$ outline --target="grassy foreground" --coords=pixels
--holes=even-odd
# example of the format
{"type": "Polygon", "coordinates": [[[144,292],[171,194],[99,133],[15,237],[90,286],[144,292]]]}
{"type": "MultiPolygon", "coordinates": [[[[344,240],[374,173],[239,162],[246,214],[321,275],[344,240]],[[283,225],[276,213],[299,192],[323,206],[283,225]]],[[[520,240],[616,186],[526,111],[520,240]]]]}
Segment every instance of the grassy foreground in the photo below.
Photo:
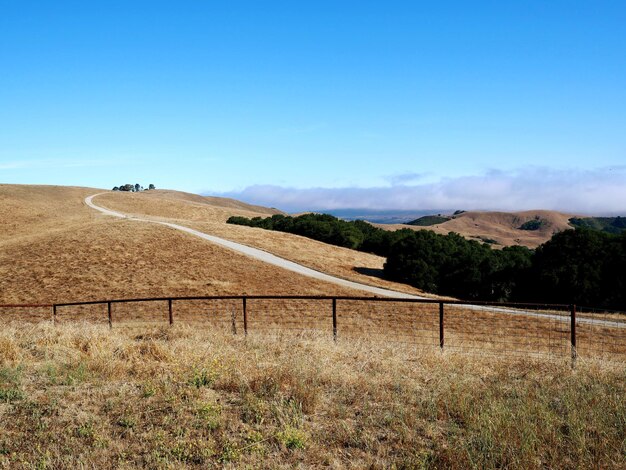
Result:
{"type": "Polygon", "coordinates": [[[626,369],[582,361],[573,372],[565,362],[442,354],[436,351],[418,352],[365,343],[334,344],[325,337],[236,337],[178,326],[140,330],[110,330],[88,324],[65,326],[4,324],[0,333],[0,468],[167,468],[224,466],[258,468],[328,467],[337,468],[624,468],[626,461],[626,369]]]}

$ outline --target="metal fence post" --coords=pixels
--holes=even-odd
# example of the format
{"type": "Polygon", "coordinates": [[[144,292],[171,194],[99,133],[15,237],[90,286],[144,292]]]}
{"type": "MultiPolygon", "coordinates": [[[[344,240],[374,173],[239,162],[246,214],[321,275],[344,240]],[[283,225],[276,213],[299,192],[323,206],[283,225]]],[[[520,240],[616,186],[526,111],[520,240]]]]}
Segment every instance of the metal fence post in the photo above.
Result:
{"type": "Polygon", "coordinates": [[[332,302],[332,310],[333,330],[333,339],[336,343],[337,339],[337,299],[333,297],[332,302]]]}
{"type": "MultiPolygon", "coordinates": [[[[332,327],[333,340],[336,344],[338,337],[338,301],[357,302],[365,302],[366,306],[373,302],[404,302],[402,305],[428,305],[428,311],[436,315],[435,307],[439,304],[439,346],[442,353],[445,349],[445,305],[449,304],[451,308],[456,309],[460,306],[476,305],[487,311],[494,311],[506,314],[508,309],[529,309],[541,311],[548,307],[556,309],[564,315],[570,314],[570,352],[572,370],[577,366],[578,353],[577,346],[577,306],[573,304],[546,304],[456,301],[439,299],[400,299],[333,295],[323,296],[305,296],[291,295],[283,296],[238,294],[234,295],[211,296],[165,297],[130,299],[109,299],[62,303],[0,305],[0,309],[11,308],[32,308],[43,309],[50,313],[53,325],[58,326],[59,321],[72,321],[67,318],[60,319],[58,308],[73,308],[84,305],[94,306],[107,305],[108,323],[111,329],[113,324],[112,305],[145,302],[167,302],[169,326],[174,324],[173,301],[211,300],[228,301],[228,305],[223,312],[227,317],[229,307],[231,309],[232,333],[238,335],[238,302],[242,301],[243,329],[246,338],[248,333],[248,319],[247,300],[257,301],[276,300],[299,300],[318,303],[323,308],[324,302],[331,301],[332,327]],[[507,307],[505,309],[497,309],[493,306],[507,307]]],[[[559,321],[560,325],[557,331],[550,327],[549,320],[553,319],[554,315],[544,315],[548,344],[548,355],[552,350],[555,337],[551,336],[562,329],[564,324],[559,321]]],[[[431,346],[436,346],[436,318],[430,318],[434,321],[429,326],[431,346]]],[[[584,347],[594,347],[583,336],[584,347]]],[[[453,349],[458,348],[464,349],[462,344],[457,345],[453,337],[453,349]]],[[[561,347],[566,347],[561,334],[559,333],[561,347]]],[[[420,315],[420,308],[415,308],[415,316],[420,315]]],[[[543,348],[538,345],[537,353],[543,353],[543,348]]],[[[35,312],[39,318],[40,312],[49,315],[42,310],[35,312]]],[[[608,320],[597,320],[603,324],[608,324],[608,320]]],[[[186,313],[181,311],[182,318],[184,321],[186,313]]],[[[352,307],[360,308],[360,304],[355,305],[351,303],[352,307]]],[[[381,328],[385,328],[389,325],[383,324],[381,328]]],[[[227,318],[224,323],[227,328],[227,318]]],[[[582,323],[588,321],[583,318],[582,323]]],[[[561,316],[561,320],[567,319],[561,316]]]]}
{"type": "Polygon", "coordinates": [[[570,307],[570,313],[571,325],[570,329],[571,335],[571,362],[572,368],[575,367],[577,356],[577,349],[576,326],[576,307],[573,303],[570,307]]]}
{"type": "Polygon", "coordinates": [[[247,336],[248,332],[247,331],[247,299],[244,295],[244,297],[242,297],[243,317],[244,335],[245,336],[247,336]]]}
{"type": "Polygon", "coordinates": [[[440,301],[439,306],[439,345],[441,350],[443,351],[444,347],[444,303],[440,301]]]}

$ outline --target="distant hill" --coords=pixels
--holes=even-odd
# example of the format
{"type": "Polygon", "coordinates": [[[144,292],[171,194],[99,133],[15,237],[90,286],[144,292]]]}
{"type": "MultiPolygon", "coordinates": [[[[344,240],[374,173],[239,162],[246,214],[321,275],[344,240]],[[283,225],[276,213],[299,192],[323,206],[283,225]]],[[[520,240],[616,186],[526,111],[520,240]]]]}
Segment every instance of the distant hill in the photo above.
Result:
{"type": "Polygon", "coordinates": [[[414,220],[407,223],[407,225],[420,226],[430,226],[440,224],[446,222],[452,218],[450,217],[438,215],[427,215],[414,220]]]}
{"type": "Polygon", "coordinates": [[[626,217],[616,216],[618,217],[596,217],[576,218],[576,217],[569,219],[569,222],[576,227],[593,229],[612,234],[618,234],[626,230],[626,217]]]}
{"type": "Polygon", "coordinates": [[[0,303],[39,303],[117,298],[210,295],[269,294],[308,295],[363,295],[359,291],[310,278],[282,269],[164,226],[105,216],[87,206],[84,198],[98,193],[93,202],[108,209],[155,220],[172,222],[254,247],[332,275],[377,286],[419,294],[417,289],[382,279],[376,274],[382,271],[385,258],[328,245],[295,235],[254,230],[224,223],[230,216],[265,217],[280,214],[279,210],[252,205],[232,199],[200,196],[183,192],[161,189],[133,193],[81,187],[0,184],[0,303]]]}
{"type": "Polygon", "coordinates": [[[428,229],[441,234],[452,232],[458,233],[469,239],[491,244],[495,247],[499,247],[518,245],[534,248],[550,239],[555,233],[573,228],[570,221],[575,215],[545,210],[533,210],[517,212],[459,211],[451,216],[432,215],[414,220],[411,224],[375,225],[388,230],[396,230],[402,228],[410,228],[416,230],[428,229]]]}
{"type": "Polygon", "coordinates": [[[335,209],[327,210],[311,211],[310,212],[329,214],[347,221],[360,220],[364,220],[372,223],[391,224],[405,224],[423,216],[429,215],[438,212],[435,210],[379,210],[355,209],[335,209]]]}

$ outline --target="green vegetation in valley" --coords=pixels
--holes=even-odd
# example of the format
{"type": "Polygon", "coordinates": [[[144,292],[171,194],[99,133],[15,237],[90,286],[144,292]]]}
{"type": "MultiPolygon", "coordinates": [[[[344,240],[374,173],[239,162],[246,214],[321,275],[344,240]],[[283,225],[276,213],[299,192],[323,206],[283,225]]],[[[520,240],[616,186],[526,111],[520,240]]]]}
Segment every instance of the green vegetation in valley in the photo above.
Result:
{"type": "Polygon", "coordinates": [[[306,214],[296,217],[285,216],[279,214],[266,218],[256,217],[251,219],[235,216],[228,218],[227,223],[257,227],[300,235],[334,245],[355,249],[360,249],[364,240],[364,234],[357,222],[347,222],[327,214],[306,214]]]}
{"type": "Polygon", "coordinates": [[[600,231],[613,234],[619,234],[626,230],[626,217],[616,216],[618,217],[599,217],[577,218],[570,218],[569,220],[570,224],[577,228],[586,228],[600,231]]]}
{"type": "Polygon", "coordinates": [[[452,218],[444,216],[438,215],[429,215],[427,216],[423,216],[419,218],[409,222],[405,225],[420,226],[430,226],[438,224],[443,223],[451,219],[452,218]]]}
{"type": "Polygon", "coordinates": [[[545,225],[546,221],[537,217],[533,219],[525,222],[519,227],[520,230],[533,231],[539,230],[541,227],[545,225]]]}
{"type": "Polygon", "coordinates": [[[626,310],[626,231],[619,236],[588,229],[570,230],[558,233],[534,251],[520,246],[506,247],[500,250],[492,249],[489,244],[467,239],[455,233],[440,235],[428,230],[403,229],[395,231],[385,231],[362,221],[347,222],[326,214],[308,214],[296,217],[277,215],[266,218],[230,217],[229,223],[293,233],[336,245],[376,254],[385,257],[384,275],[388,279],[409,284],[427,292],[470,300],[566,303],[626,310]]]}

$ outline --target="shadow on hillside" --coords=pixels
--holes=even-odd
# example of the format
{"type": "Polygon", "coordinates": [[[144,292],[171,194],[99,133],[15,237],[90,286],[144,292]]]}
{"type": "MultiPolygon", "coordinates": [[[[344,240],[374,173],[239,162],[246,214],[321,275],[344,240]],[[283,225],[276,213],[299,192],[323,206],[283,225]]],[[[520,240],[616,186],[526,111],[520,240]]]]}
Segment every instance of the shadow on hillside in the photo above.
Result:
{"type": "Polygon", "coordinates": [[[361,274],[372,277],[380,278],[381,279],[385,279],[384,275],[384,271],[385,270],[376,268],[358,267],[354,267],[353,270],[358,273],[361,274]]]}

